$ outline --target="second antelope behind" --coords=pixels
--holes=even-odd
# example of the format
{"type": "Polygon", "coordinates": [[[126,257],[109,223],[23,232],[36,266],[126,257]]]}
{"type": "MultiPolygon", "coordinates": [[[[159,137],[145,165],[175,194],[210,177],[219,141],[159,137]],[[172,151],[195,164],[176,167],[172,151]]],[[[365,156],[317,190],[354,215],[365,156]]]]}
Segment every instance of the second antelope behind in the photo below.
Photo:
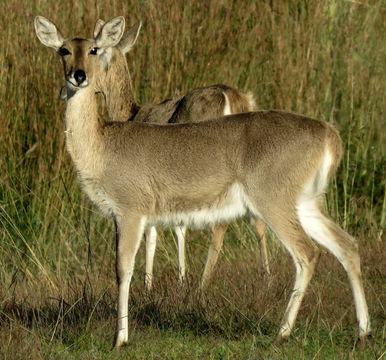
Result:
{"type": "Polygon", "coordinates": [[[336,130],[328,123],[284,111],[260,111],[235,115],[199,123],[177,124],[168,126],[144,123],[100,121],[95,90],[96,76],[95,69],[101,60],[107,67],[112,60],[111,50],[120,40],[124,31],[125,22],[123,17],[115,18],[104,25],[96,38],[66,40],[52,23],[43,17],[36,17],[35,22],[36,33],[40,41],[60,54],[64,65],[64,73],[69,95],[65,114],[67,147],[78,173],[85,192],[102,211],[113,218],[117,226],[117,244],[118,314],[115,346],[119,347],[128,341],[128,299],[135,258],[144,232],[148,227],[156,225],[182,225],[206,226],[229,221],[247,214],[263,220],[275,233],[293,258],[296,271],[295,284],[277,336],[282,340],[289,337],[308,284],[312,277],[320,252],[317,243],[327,248],[341,263],[346,271],[352,288],[359,325],[359,336],[363,340],[370,334],[370,322],[362,282],[357,241],[344,231],[320,210],[324,192],[340,161],[342,154],[342,142],[336,130]]]}

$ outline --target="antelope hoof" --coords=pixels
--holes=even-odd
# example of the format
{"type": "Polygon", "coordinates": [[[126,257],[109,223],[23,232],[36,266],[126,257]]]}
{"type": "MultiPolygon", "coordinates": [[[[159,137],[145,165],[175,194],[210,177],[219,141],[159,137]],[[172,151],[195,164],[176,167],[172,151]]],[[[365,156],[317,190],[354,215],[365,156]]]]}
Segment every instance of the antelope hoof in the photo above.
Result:
{"type": "Polygon", "coordinates": [[[204,293],[206,291],[208,283],[207,285],[207,281],[201,281],[201,282],[199,286],[199,291],[200,293],[204,293]]]}
{"type": "Polygon", "coordinates": [[[119,350],[122,346],[124,346],[128,344],[128,338],[124,332],[118,332],[118,333],[116,337],[114,348],[115,350],[119,350]]]}
{"type": "Polygon", "coordinates": [[[290,335],[283,335],[279,334],[276,338],[275,340],[275,344],[280,345],[285,343],[288,342],[289,336],[290,335]]]}
{"type": "Polygon", "coordinates": [[[365,348],[372,340],[372,335],[369,333],[361,335],[360,335],[357,340],[355,344],[355,346],[358,346],[360,348],[365,348]]]}
{"type": "Polygon", "coordinates": [[[271,273],[266,271],[262,271],[261,274],[263,279],[268,282],[271,280],[271,273]]]}

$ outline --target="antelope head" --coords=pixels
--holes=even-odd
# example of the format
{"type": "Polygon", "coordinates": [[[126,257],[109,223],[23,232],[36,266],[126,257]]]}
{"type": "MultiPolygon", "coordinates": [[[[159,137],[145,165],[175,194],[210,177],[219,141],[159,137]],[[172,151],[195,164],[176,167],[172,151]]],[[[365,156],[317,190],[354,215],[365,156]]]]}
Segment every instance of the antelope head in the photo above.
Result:
{"type": "Polygon", "coordinates": [[[124,34],[125,21],[122,16],[113,19],[106,23],[99,23],[98,33],[91,39],[74,38],[72,39],[65,39],[54,24],[47,19],[41,16],[37,16],[34,21],[36,34],[42,44],[53,49],[61,56],[63,65],[67,89],[74,93],[80,89],[93,85],[101,66],[105,69],[107,69],[111,60],[112,54],[112,48],[118,44],[124,34]]]}

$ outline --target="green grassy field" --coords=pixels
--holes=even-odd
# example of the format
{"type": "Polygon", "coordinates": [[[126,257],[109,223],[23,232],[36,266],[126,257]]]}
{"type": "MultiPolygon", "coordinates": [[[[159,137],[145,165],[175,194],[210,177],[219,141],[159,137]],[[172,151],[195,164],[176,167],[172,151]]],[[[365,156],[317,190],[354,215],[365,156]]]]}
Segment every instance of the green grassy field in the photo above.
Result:
{"type": "Polygon", "coordinates": [[[380,1],[311,0],[269,1],[216,0],[200,1],[100,1],[82,0],[62,2],[42,0],[36,2],[9,0],[0,2],[0,344],[0,359],[373,359],[385,358],[386,250],[384,232],[386,208],[385,183],[386,5],[380,1]],[[59,57],[41,45],[35,37],[33,21],[35,15],[43,15],[57,24],[65,36],[90,37],[97,18],[109,19],[122,14],[130,25],[142,19],[144,25],[135,48],[127,58],[138,103],[156,102],[199,86],[221,83],[252,91],[260,109],[278,108],[289,110],[332,122],[338,127],[345,144],[345,156],[327,195],[327,204],[333,218],[359,240],[364,282],[373,328],[373,339],[363,348],[356,345],[357,327],[354,306],[345,272],[333,256],[324,252],[301,308],[291,341],[280,346],[273,343],[292,287],[294,268],[288,255],[272,235],[269,250],[273,275],[270,281],[258,276],[255,255],[257,244],[246,220],[231,224],[211,287],[203,298],[199,298],[196,291],[208,248],[209,230],[188,232],[187,254],[189,275],[185,286],[178,285],[176,241],[170,230],[161,234],[155,262],[155,290],[148,295],[144,290],[144,248],[139,251],[130,298],[130,344],[118,353],[111,351],[115,327],[116,295],[114,268],[114,242],[112,222],[101,217],[82,194],[64,143],[63,103],[59,99],[59,92],[64,83],[59,57]]]}

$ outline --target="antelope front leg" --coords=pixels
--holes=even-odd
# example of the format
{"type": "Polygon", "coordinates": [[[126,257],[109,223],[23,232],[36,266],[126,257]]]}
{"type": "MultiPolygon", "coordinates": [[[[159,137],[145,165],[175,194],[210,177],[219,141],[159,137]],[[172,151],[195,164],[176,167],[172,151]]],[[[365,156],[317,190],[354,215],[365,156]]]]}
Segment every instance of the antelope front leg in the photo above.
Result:
{"type": "Polygon", "coordinates": [[[179,271],[179,280],[182,284],[185,278],[185,241],[186,227],[181,226],[177,226],[176,228],[175,226],[175,232],[177,236],[178,244],[178,251],[179,271]]]}
{"type": "Polygon", "coordinates": [[[258,267],[261,274],[269,276],[271,275],[269,264],[267,246],[266,242],[267,236],[267,229],[265,223],[259,219],[254,219],[252,223],[255,233],[258,239],[260,249],[259,250],[259,254],[257,255],[258,267]]]}
{"type": "Polygon", "coordinates": [[[222,247],[225,233],[228,226],[227,224],[218,224],[213,227],[212,240],[210,245],[206,262],[200,285],[200,289],[203,290],[206,288],[209,281],[211,277],[214,267],[217,262],[218,257],[222,247]]]}
{"type": "Polygon", "coordinates": [[[153,271],[154,257],[156,248],[157,238],[157,233],[156,228],[153,226],[146,231],[146,261],[145,282],[145,286],[148,291],[150,291],[152,287],[153,275],[153,271]]]}
{"type": "Polygon", "coordinates": [[[116,271],[118,286],[118,309],[117,330],[116,334],[115,347],[118,348],[128,342],[128,300],[130,283],[134,269],[135,257],[139,247],[140,241],[143,235],[146,218],[142,216],[126,216],[116,219],[116,230],[117,234],[116,239],[116,271]]]}

